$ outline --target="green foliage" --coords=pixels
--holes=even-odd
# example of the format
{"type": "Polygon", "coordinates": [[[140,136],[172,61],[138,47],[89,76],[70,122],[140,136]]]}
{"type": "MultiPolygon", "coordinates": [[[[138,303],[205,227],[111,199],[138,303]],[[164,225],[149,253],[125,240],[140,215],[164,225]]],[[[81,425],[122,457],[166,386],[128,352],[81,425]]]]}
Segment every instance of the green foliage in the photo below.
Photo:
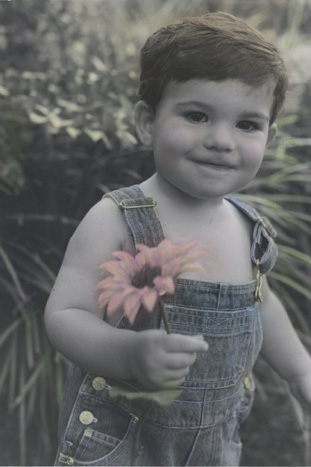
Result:
{"type": "MultiPolygon", "coordinates": [[[[151,154],[139,145],[134,132],[133,107],[137,97],[139,50],[147,35],[160,25],[181,16],[219,9],[248,18],[256,26],[277,34],[279,43],[289,57],[294,53],[304,61],[309,39],[307,25],[311,15],[306,2],[279,1],[185,0],[106,0],[102,1],[29,0],[18,2],[0,2],[0,48],[2,55],[0,66],[0,199],[3,215],[0,220],[0,285],[2,308],[0,343],[0,392],[5,395],[11,418],[17,416],[19,445],[2,464],[25,464],[36,457],[38,465],[52,462],[55,449],[57,415],[67,366],[50,346],[43,327],[43,309],[58,270],[69,238],[85,213],[106,191],[140,182],[152,174],[153,168],[151,154]],[[37,440],[32,453],[30,440],[37,440]]],[[[279,260],[271,276],[271,283],[290,311],[290,316],[306,344],[310,345],[310,320],[305,310],[310,306],[310,195],[311,167],[307,155],[310,149],[310,140],[306,140],[310,115],[310,87],[306,75],[297,66],[293,87],[290,93],[290,104],[279,123],[279,134],[276,144],[268,153],[258,177],[239,195],[245,197],[273,222],[278,231],[279,260]]]]}
{"type": "Polygon", "coordinates": [[[277,242],[279,253],[277,264],[269,276],[269,281],[288,310],[296,327],[305,333],[310,346],[310,323],[305,309],[311,298],[310,288],[311,266],[310,246],[311,232],[311,201],[310,194],[311,172],[311,162],[305,159],[304,150],[301,156],[294,153],[305,141],[301,138],[290,138],[282,129],[281,123],[276,144],[267,155],[258,175],[239,196],[247,200],[253,205],[265,216],[272,220],[274,226],[278,232],[277,242]]]}

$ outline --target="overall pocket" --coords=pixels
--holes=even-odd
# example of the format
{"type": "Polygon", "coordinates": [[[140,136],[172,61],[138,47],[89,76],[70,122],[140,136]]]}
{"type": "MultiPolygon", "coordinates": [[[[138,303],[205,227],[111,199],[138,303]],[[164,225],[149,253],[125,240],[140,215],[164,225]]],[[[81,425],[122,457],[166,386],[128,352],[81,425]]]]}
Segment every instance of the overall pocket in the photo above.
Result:
{"type": "Polygon", "coordinates": [[[247,307],[243,309],[235,310],[212,310],[182,307],[168,304],[165,309],[169,320],[171,331],[177,333],[189,335],[202,334],[209,345],[209,350],[205,353],[198,354],[196,361],[192,366],[184,384],[187,387],[196,387],[209,389],[224,388],[234,385],[243,374],[248,366],[248,357],[251,344],[254,321],[254,307],[247,307]]]}
{"type": "Polygon", "coordinates": [[[132,443],[132,435],[136,422],[136,417],[111,402],[80,394],[78,397],[71,415],[62,445],[66,446],[70,445],[69,452],[61,452],[60,457],[66,456],[72,459],[72,465],[106,465],[110,464],[119,465],[128,465],[132,443]]]}

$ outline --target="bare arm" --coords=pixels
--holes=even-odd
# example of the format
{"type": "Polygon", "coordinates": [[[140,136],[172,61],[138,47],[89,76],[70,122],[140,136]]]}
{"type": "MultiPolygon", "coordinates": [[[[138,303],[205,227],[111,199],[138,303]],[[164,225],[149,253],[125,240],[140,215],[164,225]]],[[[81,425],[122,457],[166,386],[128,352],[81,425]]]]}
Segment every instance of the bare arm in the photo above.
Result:
{"type": "MultiPolygon", "coordinates": [[[[118,234],[122,226],[115,210],[109,201],[99,203],[87,214],[70,240],[62,265],[46,306],[45,315],[46,328],[51,342],[60,353],[86,371],[103,374],[103,355],[107,355],[107,361],[111,361],[109,354],[113,346],[109,345],[114,339],[116,330],[103,321],[103,317],[96,303],[95,287],[101,276],[99,268],[100,263],[108,260],[112,251],[121,249],[122,236],[118,234]],[[111,231],[106,227],[111,225],[111,231]]],[[[120,349],[126,344],[122,341],[132,333],[125,333],[121,336],[120,349]]],[[[117,364],[121,376],[124,372],[121,365],[117,364]]]]}
{"type": "Polygon", "coordinates": [[[130,330],[117,329],[103,321],[103,316],[97,305],[95,287],[101,277],[99,264],[110,259],[113,251],[131,247],[131,243],[126,238],[127,230],[117,207],[109,199],[99,203],[87,214],[70,241],[59,273],[46,307],[45,316],[46,329],[52,344],[64,356],[87,372],[120,379],[136,379],[149,388],[160,387],[164,384],[168,386],[176,386],[182,382],[195,358],[197,352],[206,350],[207,346],[204,342],[189,336],[167,335],[163,331],[153,330],[137,333],[130,330]]]}
{"type": "Polygon", "coordinates": [[[261,305],[261,309],[263,325],[263,340],[262,355],[276,372],[289,383],[292,393],[296,397],[303,403],[311,404],[311,358],[298,337],[281,302],[270,289],[265,278],[263,285],[263,296],[264,300],[261,305]]]}

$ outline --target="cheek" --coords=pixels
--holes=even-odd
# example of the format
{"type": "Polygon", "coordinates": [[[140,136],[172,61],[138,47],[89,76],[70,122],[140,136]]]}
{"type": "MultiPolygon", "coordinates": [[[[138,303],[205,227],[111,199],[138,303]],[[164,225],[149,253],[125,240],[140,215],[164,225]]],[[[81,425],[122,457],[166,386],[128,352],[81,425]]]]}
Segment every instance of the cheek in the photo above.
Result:
{"type": "Polygon", "coordinates": [[[262,162],[264,156],[265,150],[266,145],[263,142],[259,141],[249,141],[248,143],[244,145],[244,152],[246,159],[247,162],[249,166],[255,168],[253,169],[258,169],[260,166],[262,162]]]}
{"type": "Polygon", "coordinates": [[[176,152],[184,153],[193,148],[193,147],[197,142],[197,138],[193,134],[193,133],[183,129],[177,128],[169,128],[165,129],[162,129],[161,134],[159,134],[155,140],[159,149],[160,147],[162,151],[165,150],[176,152]]]}

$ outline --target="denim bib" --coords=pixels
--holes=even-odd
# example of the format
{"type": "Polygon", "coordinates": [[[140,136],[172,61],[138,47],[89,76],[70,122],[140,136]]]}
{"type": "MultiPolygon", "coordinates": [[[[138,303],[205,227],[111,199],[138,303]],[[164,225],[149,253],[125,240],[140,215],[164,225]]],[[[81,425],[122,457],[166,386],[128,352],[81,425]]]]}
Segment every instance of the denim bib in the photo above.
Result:
{"type": "MultiPolygon", "coordinates": [[[[183,385],[180,398],[167,406],[159,406],[143,400],[130,401],[122,397],[114,398],[109,397],[108,387],[113,381],[89,374],[84,374],[79,368],[72,366],[68,379],[60,421],[60,440],[56,465],[130,465],[133,442],[136,438],[138,421],[148,413],[139,435],[139,446],[134,465],[203,465],[238,465],[241,451],[239,427],[249,413],[253,397],[254,387],[251,372],[261,347],[262,339],[262,329],[258,303],[258,279],[244,284],[213,283],[179,278],[175,283],[175,294],[165,298],[165,309],[172,332],[188,335],[203,334],[209,345],[209,351],[198,355],[183,385]]],[[[134,186],[107,194],[122,210],[135,244],[143,243],[149,246],[155,246],[164,239],[162,227],[154,209],[155,204],[152,198],[146,198],[138,186],[134,186]]],[[[261,217],[255,209],[233,198],[226,198],[254,222],[253,241],[250,256],[257,268],[259,277],[269,271],[275,263],[277,252],[273,239],[276,233],[269,221],[261,217]]],[[[155,326],[155,321],[146,314],[134,329],[138,331],[155,326]]],[[[119,327],[128,327],[126,320],[121,320],[119,327]]],[[[163,328],[162,322],[156,323],[163,328]]]]}

